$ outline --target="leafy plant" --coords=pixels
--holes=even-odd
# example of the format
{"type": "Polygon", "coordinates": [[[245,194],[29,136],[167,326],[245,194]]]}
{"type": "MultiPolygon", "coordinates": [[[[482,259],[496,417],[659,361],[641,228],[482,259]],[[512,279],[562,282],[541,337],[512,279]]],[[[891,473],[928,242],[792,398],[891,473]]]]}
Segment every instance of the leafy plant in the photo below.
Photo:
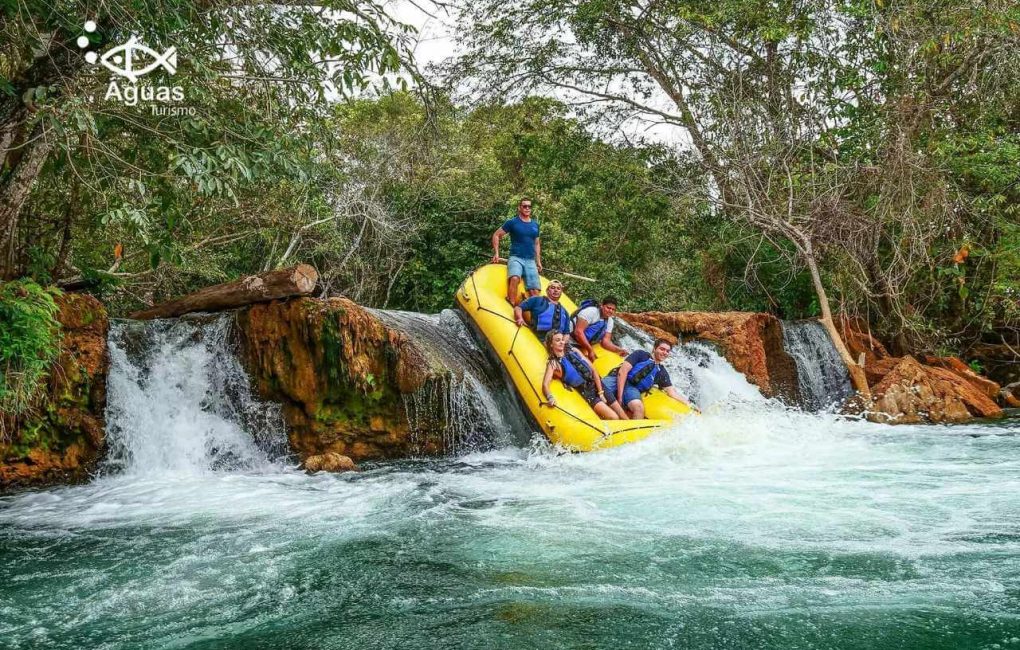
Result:
{"type": "Polygon", "coordinates": [[[54,300],[57,290],[45,289],[28,279],[0,284],[0,415],[18,416],[30,409],[59,350],[60,330],[56,315],[58,308],[54,300]]]}

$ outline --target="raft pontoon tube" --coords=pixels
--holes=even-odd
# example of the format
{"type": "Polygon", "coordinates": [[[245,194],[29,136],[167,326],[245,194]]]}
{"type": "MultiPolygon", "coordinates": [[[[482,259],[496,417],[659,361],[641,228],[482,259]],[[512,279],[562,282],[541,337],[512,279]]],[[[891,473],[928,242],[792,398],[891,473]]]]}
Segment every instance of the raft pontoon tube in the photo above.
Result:
{"type": "MultiPolygon", "coordinates": [[[[469,275],[456,294],[457,303],[475,324],[504,366],[523,402],[543,432],[552,443],[574,451],[589,451],[617,446],[642,439],[657,429],[669,425],[675,418],[691,414],[691,409],[655,388],[644,396],[645,410],[650,419],[634,420],[601,420],[578,392],[568,389],[560,380],[553,380],[550,389],[558,405],[550,408],[540,390],[548,358],[544,345],[528,327],[518,327],[514,321],[512,308],[506,299],[507,267],[501,264],[489,264],[480,267],[469,275]]],[[[596,358],[595,369],[603,377],[624,360],[618,355],[595,345],[596,358]]],[[[571,314],[576,308],[575,304],[565,293],[559,301],[571,314]]],[[[542,278],[543,295],[549,280],[542,278]]]]}

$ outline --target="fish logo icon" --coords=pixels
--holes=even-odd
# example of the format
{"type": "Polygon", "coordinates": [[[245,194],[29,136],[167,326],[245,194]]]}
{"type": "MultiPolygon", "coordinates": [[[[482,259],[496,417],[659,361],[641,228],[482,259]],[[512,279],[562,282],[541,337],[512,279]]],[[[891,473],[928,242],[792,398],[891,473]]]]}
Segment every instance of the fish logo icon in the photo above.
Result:
{"type": "Polygon", "coordinates": [[[175,74],[177,66],[177,52],[175,47],[171,47],[165,52],[161,54],[140,42],[136,36],[132,36],[127,42],[106,52],[99,60],[107,69],[136,83],[140,77],[162,66],[169,74],[175,74]],[[151,62],[143,67],[135,67],[149,58],[151,62]]]}

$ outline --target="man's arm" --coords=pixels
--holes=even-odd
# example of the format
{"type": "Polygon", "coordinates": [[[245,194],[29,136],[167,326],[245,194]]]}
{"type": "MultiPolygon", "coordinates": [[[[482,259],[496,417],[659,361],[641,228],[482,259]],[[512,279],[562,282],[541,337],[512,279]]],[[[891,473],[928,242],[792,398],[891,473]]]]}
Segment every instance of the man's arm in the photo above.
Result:
{"type": "Polygon", "coordinates": [[[626,384],[627,377],[633,366],[628,361],[624,361],[619,368],[617,375],[617,399],[621,405],[626,406],[623,401],[624,388],[626,384]]]}
{"type": "Polygon", "coordinates": [[[589,359],[593,361],[595,356],[592,344],[588,340],[585,334],[585,330],[590,323],[578,316],[576,319],[573,334],[575,340],[585,356],[589,359]]]}
{"type": "Polygon", "coordinates": [[[537,270],[541,273],[543,269],[541,258],[541,239],[539,236],[535,241],[535,248],[536,262],[537,270]]]}
{"type": "Polygon", "coordinates": [[[628,355],[628,352],[624,349],[616,345],[612,340],[611,331],[606,330],[600,342],[603,348],[624,357],[628,355]]]}
{"type": "Polygon", "coordinates": [[[662,390],[670,397],[688,406],[689,407],[694,408],[687,399],[680,394],[673,385],[667,387],[662,390]]]}
{"type": "Polygon", "coordinates": [[[501,238],[507,234],[501,226],[492,234],[491,240],[493,251],[493,256],[491,262],[494,264],[499,263],[500,242],[501,238]]]}
{"type": "Polygon", "coordinates": [[[525,325],[525,320],[523,315],[523,311],[520,304],[514,307],[514,320],[518,327],[525,325]]]}

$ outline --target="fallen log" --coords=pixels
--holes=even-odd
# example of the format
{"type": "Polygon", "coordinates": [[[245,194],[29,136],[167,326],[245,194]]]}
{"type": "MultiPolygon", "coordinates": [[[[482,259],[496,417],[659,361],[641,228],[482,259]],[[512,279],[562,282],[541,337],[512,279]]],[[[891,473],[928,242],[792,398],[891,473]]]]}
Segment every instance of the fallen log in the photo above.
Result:
{"type": "Polygon", "coordinates": [[[301,264],[293,267],[247,276],[238,280],[208,287],[174,300],[132,313],[129,318],[142,320],[177,317],[188,313],[204,311],[219,311],[277,299],[311,294],[315,287],[318,279],[317,271],[311,265],[301,264]]]}

